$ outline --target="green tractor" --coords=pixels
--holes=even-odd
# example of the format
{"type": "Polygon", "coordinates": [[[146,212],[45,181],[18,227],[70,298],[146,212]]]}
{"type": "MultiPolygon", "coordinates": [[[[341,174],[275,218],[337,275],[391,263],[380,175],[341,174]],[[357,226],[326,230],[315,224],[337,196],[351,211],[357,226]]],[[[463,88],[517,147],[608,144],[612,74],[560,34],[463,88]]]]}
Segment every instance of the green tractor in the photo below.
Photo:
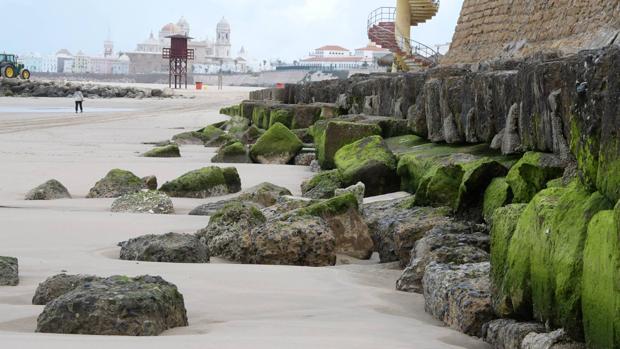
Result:
{"type": "Polygon", "coordinates": [[[21,79],[28,80],[31,75],[29,70],[25,68],[24,64],[18,63],[15,55],[12,54],[0,53],[0,75],[5,78],[15,78],[20,77],[21,79]]]}

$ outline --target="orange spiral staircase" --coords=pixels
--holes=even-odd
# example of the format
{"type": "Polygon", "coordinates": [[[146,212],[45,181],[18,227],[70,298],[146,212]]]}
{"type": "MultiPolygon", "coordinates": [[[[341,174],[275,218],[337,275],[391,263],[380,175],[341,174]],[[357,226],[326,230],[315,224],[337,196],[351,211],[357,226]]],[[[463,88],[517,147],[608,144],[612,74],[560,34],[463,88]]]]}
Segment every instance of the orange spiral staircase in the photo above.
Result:
{"type": "Polygon", "coordinates": [[[382,7],[375,10],[368,16],[368,36],[371,41],[380,46],[391,51],[394,55],[395,59],[395,63],[400,70],[404,71],[417,70],[431,67],[437,64],[440,55],[436,50],[420,42],[410,39],[410,30],[411,26],[416,26],[434,17],[438,11],[439,7],[439,0],[402,0],[398,2],[401,8],[389,7],[382,7]],[[397,23],[399,20],[403,28],[400,31],[397,23]],[[403,19],[406,23],[402,24],[403,19]]]}

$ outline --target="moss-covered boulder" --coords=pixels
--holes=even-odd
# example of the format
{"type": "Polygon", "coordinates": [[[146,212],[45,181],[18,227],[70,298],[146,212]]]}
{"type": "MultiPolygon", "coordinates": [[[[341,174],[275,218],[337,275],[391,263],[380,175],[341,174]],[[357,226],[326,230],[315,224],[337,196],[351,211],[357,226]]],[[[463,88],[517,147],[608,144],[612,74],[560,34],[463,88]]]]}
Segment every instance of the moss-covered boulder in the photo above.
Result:
{"type": "Polygon", "coordinates": [[[512,308],[504,281],[506,271],[508,250],[519,219],[523,213],[527,205],[525,204],[513,204],[503,207],[499,207],[494,211],[491,228],[491,271],[492,301],[493,307],[497,315],[501,317],[507,317],[512,315],[512,308]]]}
{"type": "Polygon", "coordinates": [[[151,234],[141,236],[122,242],[117,245],[121,247],[120,256],[120,260],[168,263],[208,263],[210,259],[209,252],[206,245],[202,244],[199,238],[192,234],[169,233],[162,235],[155,235],[151,234]]]}
{"type": "Polygon", "coordinates": [[[397,160],[393,153],[389,150],[380,136],[371,136],[342,147],[336,154],[334,158],[338,170],[341,171],[345,186],[353,185],[359,182],[363,182],[366,187],[366,196],[373,196],[398,191],[400,185],[396,170],[397,160]]]}
{"type": "Polygon", "coordinates": [[[271,111],[270,106],[263,104],[254,105],[252,112],[252,124],[258,127],[258,128],[267,129],[269,128],[269,126],[271,111]]]}
{"type": "Polygon", "coordinates": [[[374,245],[369,230],[360,213],[357,199],[355,195],[351,193],[346,194],[291,212],[290,215],[303,215],[317,216],[323,218],[331,230],[336,240],[336,252],[344,254],[359,259],[369,259],[374,249],[374,245]]]}
{"type": "Polygon", "coordinates": [[[58,181],[53,179],[44,183],[29,191],[25,196],[25,200],[47,200],[66,199],[70,199],[71,197],[70,193],[64,185],[58,181]]]}
{"type": "Polygon", "coordinates": [[[322,169],[331,169],[335,168],[335,163],[334,158],[337,152],[344,146],[369,136],[377,135],[381,135],[381,128],[376,125],[363,124],[341,121],[322,121],[317,123],[312,127],[312,132],[317,150],[317,157],[322,169]]]}
{"type": "Polygon", "coordinates": [[[210,125],[205,128],[202,131],[203,138],[205,146],[210,147],[219,147],[233,140],[233,136],[227,133],[221,129],[212,125],[210,125]]]}
{"type": "Polygon", "coordinates": [[[255,144],[258,139],[265,133],[265,130],[260,129],[254,125],[251,125],[240,137],[240,141],[244,144],[248,145],[249,144],[255,144]]]}
{"type": "MultiPolygon", "coordinates": [[[[508,250],[504,283],[504,287],[507,293],[508,301],[508,312],[518,317],[529,318],[533,316],[533,280],[543,280],[548,279],[551,268],[549,268],[549,260],[546,250],[550,231],[553,219],[554,211],[565,189],[559,188],[549,188],[536,195],[520,216],[508,250]]],[[[545,291],[541,288],[536,290],[537,297],[541,298],[545,291]]],[[[542,285],[541,281],[536,285],[542,285]]]]}
{"type": "Polygon", "coordinates": [[[235,142],[228,144],[224,145],[219,149],[217,153],[211,160],[212,163],[251,163],[251,159],[245,146],[240,142],[235,142]]]}
{"type": "Polygon", "coordinates": [[[512,167],[507,176],[506,179],[512,190],[514,197],[513,202],[518,203],[527,203],[540,191],[545,188],[548,181],[562,176],[564,171],[564,164],[556,155],[543,153],[532,152],[528,152],[512,167]]]}
{"type": "Polygon", "coordinates": [[[251,148],[250,153],[253,160],[264,164],[288,164],[304,146],[300,139],[285,126],[277,122],[263,134],[251,148]]]}
{"type": "Polygon", "coordinates": [[[241,189],[239,176],[237,170],[234,168],[207,167],[201,169],[189,172],[176,179],[166,183],[159,190],[173,197],[202,198],[224,195],[237,192],[241,189]]]}
{"type": "Polygon", "coordinates": [[[245,132],[249,127],[250,122],[246,119],[238,116],[234,116],[225,122],[223,124],[220,128],[226,131],[233,137],[237,138],[241,138],[245,132]]]}
{"type": "Polygon", "coordinates": [[[241,105],[232,105],[232,106],[221,108],[219,112],[221,114],[231,116],[241,116],[241,105]]]}
{"type": "Polygon", "coordinates": [[[172,144],[164,146],[155,148],[148,151],[142,155],[143,157],[166,158],[176,158],[181,157],[179,146],[176,144],[172,144]]]}
{"type": "Polygon", "coordinates": [[[132,173],[132,172],[120,169],[113,169],[102,179],[96,183],[94,187],[90,189],[87,198],[112,198],[119,197],[124,195],[138,192],[142,190],[144,186],[143,180],[132,173]]]}
{"type": "Polygon", "coordinates": [[[293,119],[294,115],[294,111],[290,108],[275,108],[271,110],[270,115],[269,123],[268,127],[270,127],[277,123],[280,123],[284,125],[288,128],[292,128],[293,119]]]}
{"type": "Polygon", "coordinates": [[[512,192],[509,185],[506,181],[505,177],[497,177],[492,180],[486,190],[485,190],[483,202],[483,215],[484,219],[487,223],[491,223],[494,215],[495,210],[506,205],[511,203],[512,199],[512,192]]]}
{"type": "MultiPolygon", "coordinates": [[[[614,212],[610,210],[600,212],[592,219],[589,225],[583,256],[583,272],[581,286],[582,297],[581,301],[585,338],[588,348],[620,348],[620,292],[618,288],[620,284],[620,229],[620,219],[614,217],[614,212]]],[[[616,209],[616,217],[620,212],[620,204],[616,209]]]]}
{"type": "Polygon", "coordinates": [[[253,202],[263,207],[268,207],[276,204],[279,198],[283,196],[289,196],[293,194],[286,188],[278,186],[268,182],[264,182],[256,186],[247,189],[240,195],[238,199],[242,201],[246,201],[253,202]]]}
{"type": "Polygon", "coordinates": [[[303,182],[301,186],[302,194],[305,197],[315,199],[328,199],[334,196],[335,190],[344,187],[344,181],[340,171],[336,169],[337,170],[324,171],[319,173],[309,180],[303,182]]]}
{"type": "Polygon", "coordinates": [[[565,191],[561,198],[555,211],[549,242],[550,261],[552,268],[550,284],[553,291],[551,306],[552,310],[544,322],[549,322],[555,327],[564,329],[576,339],[581,340],[582,327],[581,312],[581,290],[583,267],[582,261],[588,226],[592,218],[600,211],[611,209],[613,205],[599,192],[592,193],[576,180],[565,191]]]}
{"type": "Polygon", "coordinates": [[[204,145],[206,140],[205,136],[202,132],[196,131],[191,131],[189,132],[184,132],[173,136],[172,139],[173,142],[180,145],[204,145]]]}

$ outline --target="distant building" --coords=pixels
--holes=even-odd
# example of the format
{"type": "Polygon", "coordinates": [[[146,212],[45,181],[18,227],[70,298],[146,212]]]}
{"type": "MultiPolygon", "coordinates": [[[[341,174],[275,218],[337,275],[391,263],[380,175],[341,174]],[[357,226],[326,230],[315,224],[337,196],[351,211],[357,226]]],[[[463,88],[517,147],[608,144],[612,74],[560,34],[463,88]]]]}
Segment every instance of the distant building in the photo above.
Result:
{"type": "Polygon", "coordinates": [[[23,63],[27,69],[28,69],[32,72],[47,73],[53,73],[57,72],[57,65],[58,63],[55,55],[42,55],[38,53],[31,53],[27,54],[18,56],[19,61],[23,63]]]}
{"type": "Polygon", "coordinates": [[[319,68],[327,70],[345,70],[371,68],[377,67],[377,60],[391,52],[371,43],[365,47],[357,49],[353,52],[350,50],[337,45],[329,45],[318,48],[310,52],[309,57],[301,60],[299,65],[307,67],[319,68]]]}
{"type": "MultiPolygon", "coordinates": [[[[236,58],[232,58],[231,27],[226,19],[222,18],[216,27],[216,41],[206,38],[202,40],[191,40],[187,48],[194,49],[194,59],[189,65],[190,72],[197,74],[206,74],[217,73],[221,71],[230,72],[243,72],[247,71],[246,58],[240,56],[236,58]]],[[[125,52],[130,59],[130,74],[141,74],[164,73],[168,71],[168,62],[162,59],[162,49],[170,46],[170,40],[167,36],[179,34],[191,36],[191,26],[183,17],[176,23],[168,23],[161,28],[156,38],[152,32],[148,38],[137,45],[135,51],[125,52]]]]}

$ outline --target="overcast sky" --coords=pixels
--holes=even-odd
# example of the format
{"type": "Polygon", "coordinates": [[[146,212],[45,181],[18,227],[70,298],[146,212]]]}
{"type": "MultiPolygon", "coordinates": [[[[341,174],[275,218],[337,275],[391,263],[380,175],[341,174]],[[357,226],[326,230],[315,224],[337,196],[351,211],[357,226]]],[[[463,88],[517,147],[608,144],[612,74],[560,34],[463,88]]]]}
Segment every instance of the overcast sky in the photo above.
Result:
{"type": "MultiPolygon", "coordinates": [[[[395,6],[395,0],[169,0],[56,0],[52,1],[32,0],[2,0],[3,8],[10,9],[11,15],[4,15],[2,21],[5,34],[2,38],[0,50],[21,53],[33,52],[52,53],[61,48],[66,48],[73,52],[81,50],[89,54],[99,54],[109,28],[116,50],[134,50],[137,43],[147,38],[151,30],[157,35],[160,28],[168,22],[176,22],[184,15],[191,25],[191,35],[199,39],[206,37],[214,38],[216,24],[224,15],[231,24],[233,48],[235,54],[243,44],[253,58],[280,58],[291,61],[306,56],[310,50],[326,44],[337,44],[352,49],[363,46],[367,43],[366,24],[368,14],[374,9],[381,6],[395,6]]],[[[451,40],[463,0],[443,0],[439,15],[413,32],[417,40],[431,45],[447,43],[451,40]]]]}

